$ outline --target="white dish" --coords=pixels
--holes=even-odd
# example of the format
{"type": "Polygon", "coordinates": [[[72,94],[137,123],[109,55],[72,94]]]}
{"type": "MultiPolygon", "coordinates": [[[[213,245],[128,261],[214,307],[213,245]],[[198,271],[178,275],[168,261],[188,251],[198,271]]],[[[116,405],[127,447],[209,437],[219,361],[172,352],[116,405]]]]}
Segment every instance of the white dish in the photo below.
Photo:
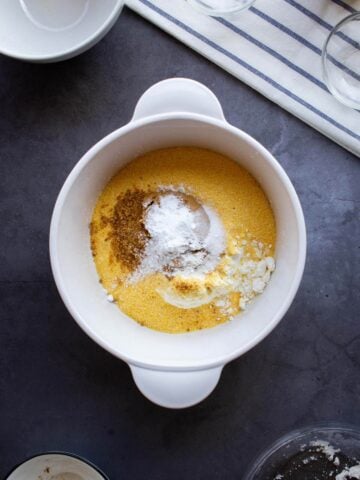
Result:
{"type": "Polygon", "coordinates": [[[63,60],[78,55],[98,42],[110,29],[117,19],[124,4],[124,0],[2,0],[0,4],[0,52],[11,57],[28,61],[45,63],[63,60]]]}
{"type": "Polygon", "coordinates": [[[188,79],[169,79],[154,85],[140,98],[131,122],[107,136],[87,152],[69,175],[58,197],[53,214],[50,233],[50,254],[53,273],[60,293],[71,314],[88,335],[107,350],[128,363],[137,385],[144,395],[159,405],[174,408],[186,407],[199,402],[215,388],[224,365],[253,347],[274,329],[288,309],[298,289],[304,268],[306,249],[306,235],[303,214],[297,195],[287,175],[271,154],[250,136],[229,124],[225,119],[219,102],[212,92],[201,84],[188,79]],[[271,202],[277,222],[276,269],[267,288],[239,318],[215,328],[184,334],[171,335],[144,328],[120,312],[117,306],[108,302],[99,281],[90,249],[88,226],[97,197],[110,178],[124,165],[140,154],[157,148],[183,145],[191,145],[216,150],[236,160],[257,178],[271,202]]]}
{"type": "Polygon", "coordinates": [[[14,468],[12,472],[6,477],[6,480],[108,480],[106,476],[95,467],[88,462],[70,454],[56,453],[45,453],[30,458],[20,465],[14,468]]]}

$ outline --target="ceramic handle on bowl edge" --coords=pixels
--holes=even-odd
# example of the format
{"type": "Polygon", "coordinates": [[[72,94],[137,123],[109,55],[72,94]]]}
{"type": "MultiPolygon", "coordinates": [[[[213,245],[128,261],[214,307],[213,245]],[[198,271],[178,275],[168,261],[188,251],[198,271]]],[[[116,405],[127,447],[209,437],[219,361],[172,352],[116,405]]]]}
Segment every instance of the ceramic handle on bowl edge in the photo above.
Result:
{"type": "Polygon", "coordinates": [[[219,381],[223,366],[213,368],[204,370],[186,371],[169,371],[148,369],[130,365],[130,368],[136,385],[144,396],[154,403],[167,408],[179,409],[189,407],[198,403],[205,399],[214,389],[219,381]]]}
{"type": "Polygon", "coordinates": [[[151,116],[162,114],[177,113],[190,113],[199,114],[225,121],[222,108],[217,98],[212,91],[202,84],[194,80],[183,78],[171,78],[157,83],[148,89],[140,98],[136,106],[132,120],[137,120],[151,116]]]}

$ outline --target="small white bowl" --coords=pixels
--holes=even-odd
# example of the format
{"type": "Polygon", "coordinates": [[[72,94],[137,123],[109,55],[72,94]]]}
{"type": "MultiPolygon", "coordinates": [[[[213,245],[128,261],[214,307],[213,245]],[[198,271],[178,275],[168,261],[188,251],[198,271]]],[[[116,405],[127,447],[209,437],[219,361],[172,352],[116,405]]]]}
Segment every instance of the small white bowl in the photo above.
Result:
{"type": "Polygon", "coordinates": [[[136,384],[144,395],[159,405],[172,408],[183,408],[197,403],[206,397],[215,387],[225,364],[244,353],[257,344],[274,329],[289,308],[299,286],[304,268],[306,248],[306,235],[303,214],[297,195],[287,175],[271,154],[255,140],[225,120],[220,103],[213,93],[201,84],[188,79],[169,79],[156,84],[141,97],[129,124],[110,134],[88,151],[71,172],[58,197],[52,218],[50,234],[50,256],[53,273],[60,293],[70,312],[87,334],[103,347],[129,364],[136,384]],[[276,269],[266,290],[237,318],[214,328],[189,333],[172,335],[145,328],[122,313],[116,305],[108,302],[99,281],[90,249],[89,224],[97,197],[110,179],[121,167],[139,155],[158,148],[181,145],[205,147],[225,154],[246,168],[261,184],[273,207],[277,224],[276,269]]]}
{"type": "Polygon", "coordinates": [[[45,453],[32,457],[13,469],[11,473],[7,476],[5,480],[108,480],[108,477],[92,464],[72,454],[56,453],[45,453]]]}
{"type": "Polygon", "coordinates": [[[125,0],[1,0],[0,5],[0,53],[22,60],[40,63],[49,63],[64,60],[80,54],[98,42],[110,29],[118,18],[125,0]]]}

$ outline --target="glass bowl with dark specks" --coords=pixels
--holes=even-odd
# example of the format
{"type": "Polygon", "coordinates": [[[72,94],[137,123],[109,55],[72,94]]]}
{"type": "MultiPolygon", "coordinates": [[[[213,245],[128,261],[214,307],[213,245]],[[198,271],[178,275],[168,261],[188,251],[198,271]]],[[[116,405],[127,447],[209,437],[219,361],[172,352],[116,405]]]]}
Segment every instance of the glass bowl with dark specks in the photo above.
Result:
{"type": "Polygon", "coordinates": [[[263,452],[259,456],[244,476],[243,480],[346,480],[360,479],[360,428],[346,425],[330,424],[323,424],[293,431],[278,440],[263,452]]]}

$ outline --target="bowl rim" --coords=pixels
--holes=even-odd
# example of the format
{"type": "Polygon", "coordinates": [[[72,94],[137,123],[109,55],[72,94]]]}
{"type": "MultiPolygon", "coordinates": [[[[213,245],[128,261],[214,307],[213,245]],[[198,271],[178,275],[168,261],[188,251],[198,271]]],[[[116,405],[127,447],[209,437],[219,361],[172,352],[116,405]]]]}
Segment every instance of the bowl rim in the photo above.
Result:
{"type": "Polygon", "coordinates": [[[49,450],[51,451],[47,451],[34,454],[28,457],[24,460],[17,464],[5,475],[3,480],[7,480],[16,470],[24,464],[35,458],[38,458],[43,456],[52,455],[56,455],[73,458],[82,462],[86,464],[90,467],[94,469],[99,475],[103,477],[104,480],[110,480],[108,476],[98,467],[90,461],[80,455],[74,453],[63,451],[53,450],[49,450]]]}
{"type": "MultiPolygon", "coordinates": [[[[230,124],[225,120],[220,120],[200,114],[176,112],[155,115],[131,121],[124,126],[112,132],[103,138],[87,151],[72,169],[65,181],[56,200],[51,219],[49,240],[50,258],[51,267],[56,285],[63,302],[74,319],[87,335],[107,351],[129,364],[147,369],[166,371],[192,371],[205,370],[221,366],[245,353],[263,340],[277,326],[288,310],[298,290],[304,272],[306,256],[306,229],[304,217],[301,205],[295,189],[285,171],[269,151],[250,135],[230,124]],[[73,303],[64,286],[57,251],[57,242],[59,222],[66,198],[75,181],[89,161],[105,147],[121,136],[139,128],[153,123],[170,121],[168,120],[190,120],[208,124],[229,132],[247,142],[270,163],[286,189],[295,212],[298,233],[299,251],[294,274],[290,290],[287,296],[283,299],[281,307],[264,329],[248,343],[226,354],[214,358],[210,361],[204,361],[191,365],[184,366],[172,365],[158,365],[154,363],[145,363],[134,358],[126,355],[109,345],[88,326],[86,321],[73,303]]],[[[191,335],[191,333],[182,335],[191,335]]]]}
{"type": "Polygon", "coordinates": [[[242,6],[235,6],[231,8],[216,8],[208,7],[202,2],[198,0],[187,0],[187,3],[197,11],[203,14],[210,16],[220,16],[236,14],[248,9],[254,4],[256,0],[247,0],[246,4],[242,6]]]}
{"type": "Polygon", "coordinates": [[[267,447],[262,449],[253,459],[252,463],[246,470],[243,480],[253,480],[254,476],[259,468],[260,468],[279,450],[291,442],[308,434],[319,432],[330,431],[346,432],[352,434],[356,434],[360,438],[360,426],[358,427],[345,423],[337,422],[320,422],[300,428],[292,430],[289,432],[284,434],[271,443],[267,447]]]}
{"type": "Polygon", "coordinates": [[[56,53],[43,55],[17,53],[10,49],[4,49],[0,44],[0,53],[9,57],[20,60],[31,62],[54,62],[68,59],[81,53],[95,45],[99,41],[101,40],[114,24],[120,14],[126,0],[115,0],[114,7],[102,25],[97,28],[94,32],[90,34],[82,41],[70,48],[64,50],[60,50],[56,53]]]}

